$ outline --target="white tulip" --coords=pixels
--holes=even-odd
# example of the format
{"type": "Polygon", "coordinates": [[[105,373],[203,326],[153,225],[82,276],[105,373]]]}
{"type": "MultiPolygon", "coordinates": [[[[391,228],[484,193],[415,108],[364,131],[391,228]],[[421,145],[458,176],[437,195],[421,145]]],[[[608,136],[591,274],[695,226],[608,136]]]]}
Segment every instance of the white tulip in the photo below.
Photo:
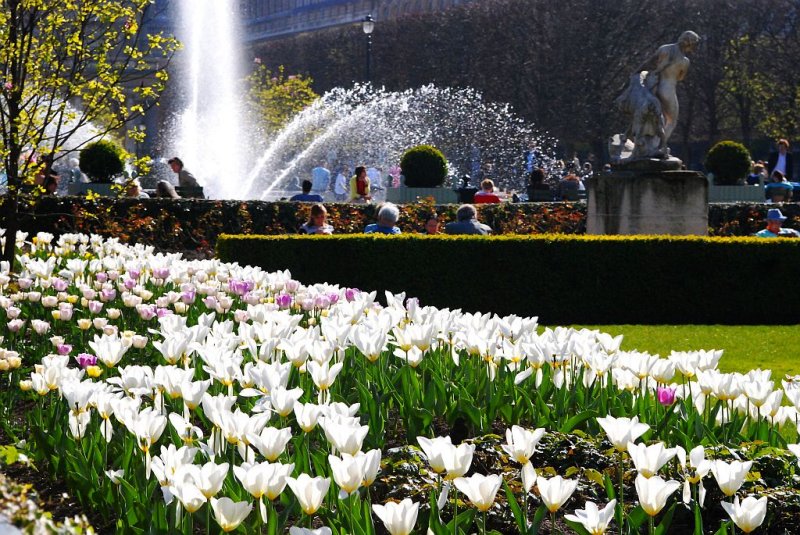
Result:
{"type": "Polygon", "coordinates": [[[458,446],[445,451],[444,464],[447,473],[445,479],[450,480],[463,476],[470,468],[476,446],[469,444],[463,443],[458,446]]]}
{"type": "Polygon", "coordinates": [[[629,442],[635,442],[636,439],[650,429],[649,425],[639,422],[638,417],[628,418],[623,417],[617,418],[609,416],[603,418],[597,418],[597,421],[606,433],[609,439],[617,450],[621,452],[625,451],[629,442]]]}
{"type": "Polygon", "coordinates": [[[323,429],[328,442],[339,452],[355,455],[360,451],[365,437],[369,430],[369,426],[353,426],[345,425],[335,422],[333,418],[328,417],[320,420],[320,425],[323,429]]]}
{"type": "Polygon", "coordinates": [[[252,510],[252,505],[247,502],[233,502],[230,498],[224,497],[218,500],[214,498],[211,499],[211,504],[215,519],[224,532],[230,532],[237,528],[252,510]]]}
{"type": "Polygon", "coordinates": [[[289,535],[332,535],[331,529],[327,527],[322,527],[314,530],[306,528],[292,526],[289,531],[289,535]]]}
{"type": "Polygon", "coordinates": [[[367,487],[371,486],[375,480],[380,469],[382,453],[380,449],[373,449],[366,453],[360,452],[357,453],[356,458],[362,463],[364,472],[364,479],[361,486],[367,487]]]}
{"type": "Polygon", "coordinates": [[[507,443],[502,445],[502,449],[514,460],[522,465],[526,464],[535,451],[535,449],[545,432],[545,428],[540,428],[533,431],[515,425],[510,429],[506,429],[506,435],[507,443]]]}
{"type": "Polygon", "coordinates": [[[322,413],[322,409],[317,405],[310,403],[304,404],[296,401],[293,408],[296,420],[302,430],[307,433],[311,432],[316,426],[322,413]]]}
{"type": "Polygon", "coordinates": [[[660,476],[655,476],[648,478],[641,475],[637,475],[635,485],[641,507],[648,515],[653,516],[657,515],[664,507],[670,495],[676,491],[681,486],[679,482],[675,481],[664,481],[660,476]]]}
{"type": "Polygon", "coordinates": [[[435,473],[440,474],[446,471],[444,457],[449,455],[448,451],[454,448],[451,438],[448,436],[431,439],[419,436],[417,440],[425,455],[431,468],[435,473]]]}
{"type": "Polygon", "coordinates": [[[758,499],[752,496],[748,496],[741,503],[737,495],[733,504],[725,502],[720,502],[722,506],[736,525],[746,533],[750,533],[759,527],[764,521],[767,509],[767,497],[762,497],[758,499]]]}
{"type": "Polygon", "coordinates": [[[744,462],[738,461],[727,463],[721,460],[715,460],[711,465],[711,470],[720,488],[725,495],[729,497],[734,495],[741,487],[747,474],[752,466],[753,462],[749,461],[744,462]]]}
{"type": "Polygon", "coordinates": [[[610,522],[614,516],[616,500],[612,500],[602,509],[598,509],[597,505],[591,501],[587,501],[583,510],[576,510],[574,515],[570,514],[565,515],[565,519],[582,524],[587,531],[592,535],[603,535],[606,531],[610,522]]]}
{"type": "Polygon", "coordinates": [[[453,480],[454,485],[464,494],[466,495],[479,511],[484,512],[488,510],[493,505],[497,493],[502,483],[502,476],[494,474],[487,476],[480,474],[475,474],[469,478],[463,477],[459,477],[453,480]]]}
{"type": "Polygon", "coordinates": [[[297,498],[305,515],[312,515],[318,510],[330,486],[330,478],[314,477],[314,478],[304,473],[296,478],[290,477],[286,479],[287,483],[297,498]]]}
{"type": "Polygon", "coordinates": [[[341,458],[331,455],[328,456],[328,460],[331,467],[333,478],[336,483],[345,495],[349,495],[357,491],[364,479],[364,466],[363,462],[351,455],[344,453],[341,458]]]}
{"type": "Polygon", "coordinates": [[[560,475],[549,479],[537,477],[537,485],[542,499],[548,510],[552,513],[556,512],[571,496],[577,488],[578,480],[563,479],[560,475]]]}
{"type": "Polygon", "coordinates": [[[657,474],[658,470],[673,458],[678,451],[674,448],[665,448],[662,442],[648,446],[641,444],[636,445],[630,442],[628,444],[628,452],[638,472],[643,476],[648,478],[657,474]]]}
{"type": "Polygon", "coordinates": [[[177,482],[169,487],[169,492],[177,498],[189,513],[193,513],[200,509],[207,500],[207,498],[195,484],[191,482],[184,481],[182,482],[177,482]]]}
{"type": "Polygon", "coordinates": [[[419,504],[412,502],[408,497],[399,503],[389,502],[385,505],[373,504],[372,508],[375,514],[380,518],[390,535],[409,535],[415,526],[418,514],[419,504]]]}

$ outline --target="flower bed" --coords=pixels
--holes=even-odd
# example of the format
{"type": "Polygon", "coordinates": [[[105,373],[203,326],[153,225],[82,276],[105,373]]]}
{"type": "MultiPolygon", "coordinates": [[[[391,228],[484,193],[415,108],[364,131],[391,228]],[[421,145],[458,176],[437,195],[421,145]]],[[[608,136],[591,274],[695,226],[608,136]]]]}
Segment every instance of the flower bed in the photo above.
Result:
{"type": "Polygon", "coordinates": [[[385,528],[391,533],[542,533],[568,527],[579,533],[642,529],[698,533],[730,527],[729,514],[740,528],[774,532],[797,524],[798,500],[794,475],[798,414],[800,385],[790,378],[777,388],[767,371],[725,375],[715,370],[722,351],[674,352],[667,358],[619,350],[620,340],[596,331],[540,328],[534,318],[502,317],[425,307],[407,296],[387,294],[382,305],[373,294],[327,284],[302,285],[285,273],[209,260],[191,261],[97,237],[41,234],[24,246],[19,277],[0,272],[0,306],[3,325],[0,359],[0,422],[11,441],[26,435],[25,455],[64,481],[84,507],[95,510],[119,531],[185,532],[212,531],[373,534],[385,528]],[[8,422],[20,404],[25,404],[25,427],[8,422]]]}

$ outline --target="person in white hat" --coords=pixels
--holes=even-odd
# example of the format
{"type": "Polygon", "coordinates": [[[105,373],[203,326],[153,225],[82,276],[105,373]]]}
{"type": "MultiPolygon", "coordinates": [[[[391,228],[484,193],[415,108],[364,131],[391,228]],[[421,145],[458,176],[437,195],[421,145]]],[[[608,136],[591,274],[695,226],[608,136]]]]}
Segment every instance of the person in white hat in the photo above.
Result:
{"type": "Polygon", "coordinates": [[[767,215],[767,228],[760,231],[755,234],[756,237],[766,238],[787,237],[795,238],[800,237],[800,233],[796,230],[782,227],[783,222],[788,218],[778,209],[769,209],[767,215]]]}

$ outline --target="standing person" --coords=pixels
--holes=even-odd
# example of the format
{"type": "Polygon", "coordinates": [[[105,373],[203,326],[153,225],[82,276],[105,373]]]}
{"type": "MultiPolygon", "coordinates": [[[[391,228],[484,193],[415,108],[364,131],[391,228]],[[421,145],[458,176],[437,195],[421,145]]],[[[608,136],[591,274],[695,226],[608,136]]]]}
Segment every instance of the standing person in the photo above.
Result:
{"type": "Polygon", "coordinates": [[[293,196],[288,200],[295,202],[312,202],[319,203],[323,201],[322,195],[316,194],[311,194],[312,186],[312,182],[308,180],[303,180],[302,185],[302,193],[293,196]]]}
{"type": "Polygon", "coordinates": [[[186,170],[181,159],[177,157],[174,157],[167,161],[173,172],[178,175],[178,186],[184,188],[200,188],[200,186],[193,174],[186,170]]]}
{"type": "Polygon", "coordinates": [[[777,151],[770,154],[767,167],[769,176],[771,176],[775,170],[780,171],[785,178],[789,181],[793,181],[793,160],[792,155],[789,151],[789,142],[785,139],[780,139],[777,143],[777,151]]]}
{"type": "Polygon", "coordinates": [[[348,194],[348,182],[345,174],[346,170],[343,166],[339,171],[336,176],[334,188],[335,201],[339,202],[343,202],[347,200],[348,194]]]}
{"type": "Polygon", "coordinates": [[[321,161],[318,166],[312,169],[312,191],[317,194],[322,195],[330,188],[331,172],[326,167],[324,161],[321,161]]]}
{"type": "Polygon", "coordinates": [[[327,211],[323,204],[314,204],[311,208],[309,220],[300,227],[299,232],[306,234],[323,234],[328,235],[333,233],[333,227],[326,222],[327,215],[327,211]]]}
{"type": "Polygon", "coordinates": [[[367,203],[371,200],[370,181],[367,175],[366,168],[363,166],[359,166],[355,168],[355,174],[350,180],[350,201],[357,203],[367,203]]]}

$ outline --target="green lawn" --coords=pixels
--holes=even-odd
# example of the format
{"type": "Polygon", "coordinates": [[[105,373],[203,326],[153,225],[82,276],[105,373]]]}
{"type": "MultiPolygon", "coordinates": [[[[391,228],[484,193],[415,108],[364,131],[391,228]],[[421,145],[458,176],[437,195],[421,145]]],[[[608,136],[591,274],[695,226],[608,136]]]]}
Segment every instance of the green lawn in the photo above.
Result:
{"type": "Polygon", "coordinates": [[[613,335],[624,334],[622,349],[646,351],[666,357],[673,350],[714,349],[724,349],[720,365],[721,371],[730,372],[736,371],[743,372],[756,368],[773,369],[773,379],[777,382],[787,374],[800,374],[800,326],[732,326],[710,325],[595,325],[586,327],[603,331],[613,335]]]}

